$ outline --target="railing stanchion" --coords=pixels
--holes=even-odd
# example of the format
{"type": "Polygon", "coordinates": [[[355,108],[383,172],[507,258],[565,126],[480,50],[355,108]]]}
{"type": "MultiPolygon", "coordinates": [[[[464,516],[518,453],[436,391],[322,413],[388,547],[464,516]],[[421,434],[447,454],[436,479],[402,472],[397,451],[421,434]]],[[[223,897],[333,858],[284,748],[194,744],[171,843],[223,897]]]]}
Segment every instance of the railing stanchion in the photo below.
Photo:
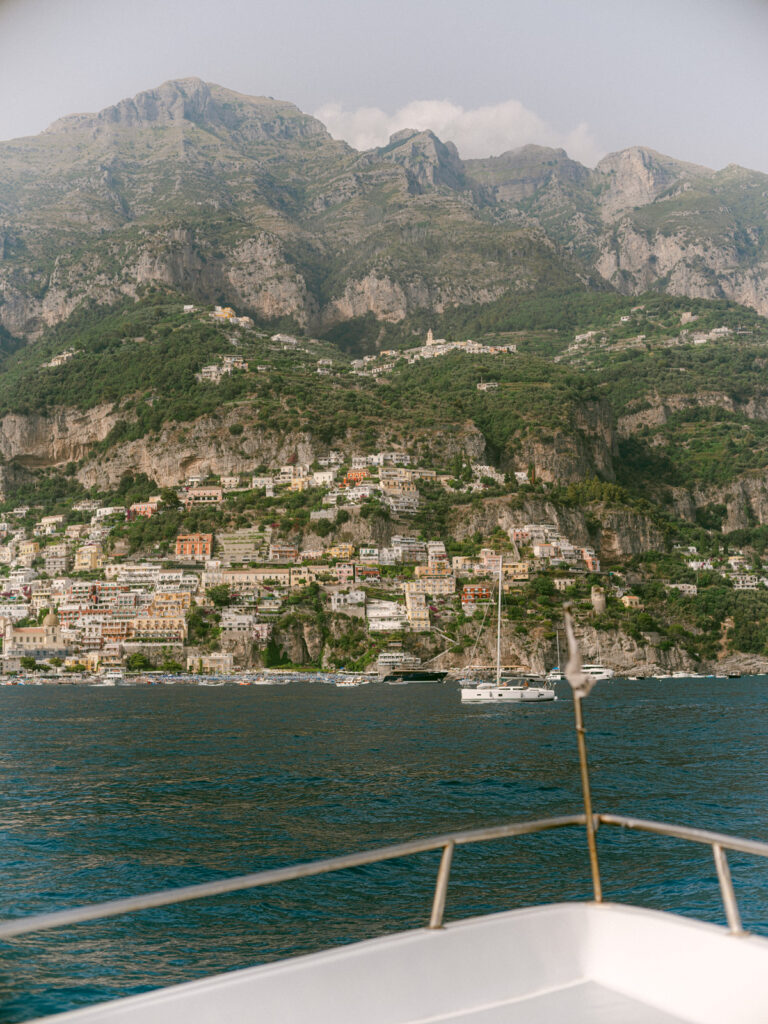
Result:
{"type": "Polygon", "coordinates": [[[453,853],[455,842],[450,840],[443,848],[436,884],[429,927],[431,929],[439,929],[443,927],[443,920],[453,853]]]}
{"type": "Polygon", "coordinates": [[[733,934],[743,934],[743,929],[740,914],[732,882],[730,870],[724,848],[719,843],[713,843],[712,847],[727,923],[730,930],[733,934]]]}

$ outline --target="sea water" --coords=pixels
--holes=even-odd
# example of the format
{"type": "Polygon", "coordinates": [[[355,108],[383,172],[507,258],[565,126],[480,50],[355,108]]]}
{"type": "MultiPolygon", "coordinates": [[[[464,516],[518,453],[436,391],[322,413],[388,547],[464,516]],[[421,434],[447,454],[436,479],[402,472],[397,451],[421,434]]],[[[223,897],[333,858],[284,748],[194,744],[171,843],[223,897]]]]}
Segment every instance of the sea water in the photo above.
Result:
{"type": "MultiPolygon", "coordinates": [[[[459,829],[580,812],[581,799],[571,702],[562,683],[556,704],[462,706],[456,686],[428,683],[345,688],[302,682],[277,688],[191,685],[100,688],[65,686],[3,687],[0,697],[0,917],[11,917],[224,877],[459,829]]],[[[440,854],[429,854],[250,892],[202,900],[0,943],[0,1020],[18,1021],[224,971],[426,924],[440,854]]],[[[599,684],[584,704],[595,810],[705,827],[768,841],[768,678],[732,680],[614,681],[599,684]]],[[[590,878],[583,829],[566,830],[456,849],[446,912],[447,920],[546,901],[590,898],[590,878]]],[[[598,839],[605,898],[724,921],[710,848],[604,827],[598,839]]],[[[730,861],[745,926],[768,936],[768,862],[731,854],[730,861]]]]}

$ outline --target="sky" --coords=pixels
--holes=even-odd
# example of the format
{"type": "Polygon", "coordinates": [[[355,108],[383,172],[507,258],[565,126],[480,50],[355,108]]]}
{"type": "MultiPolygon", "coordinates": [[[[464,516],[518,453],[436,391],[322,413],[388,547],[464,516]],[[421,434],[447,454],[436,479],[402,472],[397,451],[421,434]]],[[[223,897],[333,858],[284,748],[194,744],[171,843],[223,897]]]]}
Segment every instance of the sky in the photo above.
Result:
{"type": "Polygon", "coordinates": [[[768,0],[373,0],[64,0],[0,0],[0,140],[35,134],[62,115],[98,110],[174,78],[195,76],[244,93],[285,99],[320,118],[334,135],[361,149],[384,144],[394,130],[432,128],[444,141],[452,140],[465,158],[495,155],[528,143],[564,147],[571,156],[593,166],[606,153],[637,144],[716,169],[733,162],[768,173],[765,101],[768,91],[768,0]]]}

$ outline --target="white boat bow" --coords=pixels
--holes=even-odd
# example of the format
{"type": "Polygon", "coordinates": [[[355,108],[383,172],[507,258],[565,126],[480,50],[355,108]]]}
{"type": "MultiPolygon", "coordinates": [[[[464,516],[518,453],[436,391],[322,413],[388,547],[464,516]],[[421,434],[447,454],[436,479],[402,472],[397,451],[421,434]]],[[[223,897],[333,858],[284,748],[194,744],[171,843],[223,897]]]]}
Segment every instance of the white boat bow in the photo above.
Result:
{"type": "Polygon", "coordinates": [[[392,847],[93,906],[0,923],[0,939],[87,920],[300,878],[426,851],[442,849],[429,927],[266,965],[244,969],[42,1019],[51,1024],[221,1024],[227,1022],[306,1024],[420,1024],[450,1020],[454,1024],[764,1024],[768,1017],[768,940],[743,932],[725,855],[727,849],[768,858],[768,844],[682,827],[605,814],[595,816],[596,822],[706,844],[713,849],[728,928],[657,911],[598,901],[543,905],[444,924],[443,918],[453,849],[462,845],[587,823],[584,815],[517,823],[419,840],[392,847]]]}

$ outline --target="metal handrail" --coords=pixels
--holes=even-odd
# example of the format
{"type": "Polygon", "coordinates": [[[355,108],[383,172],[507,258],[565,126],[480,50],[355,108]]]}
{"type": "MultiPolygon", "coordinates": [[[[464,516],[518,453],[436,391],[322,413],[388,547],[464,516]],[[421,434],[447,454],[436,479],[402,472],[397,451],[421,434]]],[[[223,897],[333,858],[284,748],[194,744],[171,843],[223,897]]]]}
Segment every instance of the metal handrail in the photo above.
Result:
{"type": "MultiPolygon", "coordinates": [[[[587,826],[584,813],[450,833],[346,855],[204,883],[0,922],[0,940],[31,933],[177,903],[330,873],[440,849],[442,853],[434,894],[429,927],[436,930],[442,927],[453,852],[456,846],[468,845],[577,825],[587,826]]],[[[592,824],[595,829],[600,825],[621,827],[710,846],[713,851],[728,927],[733,934],[744,934],[725,852],[727,850],[768,858],[768,842],[748,840],[706,830],[611,814],[594,814],[592,824]]]]}
{"type": "Polygon", "coordinates": [[[727,849],[737,852],[768,858],[768,843],[754,840],[747,840],[711,831],[609,814],[598,814],[597,819],[600,824],[612,825],[688,841],[710,846],[712,850],[726,918],[730,932],[736,935],[747,934],[743,928],[725,850],[727,849]]]}
{"type": "MultiPolygon", "coordinates": [[[[0,922],[0,940],[29,933],[217,895],[250,889],[376,863],[424,852],[538,832],[568,826],[585,824],[585,816],[581,814],[488,827],[476,830],[456,832],[351,854],[209,882],[64,910],[0,922]]],[[[441,898],[444,905],[450,867],[450,856],[443,855],[433,906],[431,927],[442,927],[442,912],[436,913],[441,898]]]]}

